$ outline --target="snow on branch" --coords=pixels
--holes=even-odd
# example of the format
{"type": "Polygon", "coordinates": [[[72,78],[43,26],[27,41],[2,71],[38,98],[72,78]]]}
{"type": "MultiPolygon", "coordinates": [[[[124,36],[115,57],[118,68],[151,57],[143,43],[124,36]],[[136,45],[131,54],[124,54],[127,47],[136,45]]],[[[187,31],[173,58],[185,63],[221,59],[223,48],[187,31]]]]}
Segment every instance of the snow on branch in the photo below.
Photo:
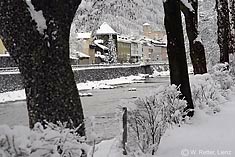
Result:
{"type": "Polygon", "coordinates": [[[36,11],[32,3],[31,4],[31,0],[25,0],[25,1],[27,4],[29,8],[28,9],[31,15],[32,19],[36,22],[37,26],[37,31],[38,29],[39,33],[43,35],[44,34],[44,30],[46,30],[47,29],[46,20],[44,16],[43,17],[43,13],[42,10],[38,11],[36,11]]]}
{"type": "Polygon", "coordinates": [[[190,2],[188,1],[190,0],[181,0],[182,4],[189,9],[190,12],[195,12],[195,11],[190,2]]]}

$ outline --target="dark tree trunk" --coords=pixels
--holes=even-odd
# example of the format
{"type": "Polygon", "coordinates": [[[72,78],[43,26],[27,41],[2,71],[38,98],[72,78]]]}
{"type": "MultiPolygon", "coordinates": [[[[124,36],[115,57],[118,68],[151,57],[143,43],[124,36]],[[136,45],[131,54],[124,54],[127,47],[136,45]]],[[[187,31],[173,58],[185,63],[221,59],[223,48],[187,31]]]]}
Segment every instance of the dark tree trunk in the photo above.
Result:
{"type": "Polygon", "coordinates": [[[230,29],[231,27],[231,32],[230,36],[231,34],[230,41],[230,53],[233,53],[234,55],[235,51],[235,0],[231,0],[229,1],[230,3],[230,18],[231,16],[230,20],[231,25],[230,29]]]}
{"type": "MultiPolygon", "coordinates": [[[[180,86],[180,89],[183,95],[187,101],[188,105],[186,109],[194,109],[194,108],[191,95],[191,91],[190,87],[189,80],[187,65],[185,48],[184,43],[183,31],[182,26],[182,22],[180,8],[180,2],[176,0],[168,0],[164,2],[165,22],[165,26],[167,34],[167,50],[169,62],[170,70],[170,74],[171,84],[176,84],[174,85],[180,86]]],[[[193,116],[194,111],[190,111],[188,115],[193,116]]]]}
{"type": "Polygon", "coordinates": [[[192,1],[194,0],[190,0],[193,10],[191,10],[181,2],[181,10],[183,13],[185,17],[186,26],[186,30],[189,42],[190,51],[190,55],[194,71],[194,74],[202,74],[207,73],[206,59],[205,54],[205,50],[203,45],[201,41],[197,39],[198,37],[198,0],[192,1]]]}
{"type": "MultiPolygon", "coordinates": [[[[35,9],[37,11],[41,10],[46,20],[46,28],[40,32],[37,23],[32,19],[29,6],[25,0],[2,0],[0,3],[0,33],[7,48],[7,49],[18,64],[20,71],[23,76],[26,95],[30,127],[32,128],[36,122],[40,122],[44,124],[44,120],[55,123],[58,121],[67,122],[67,127],[77,127],[82,123],[84,118],[81,103],[71,67],[69,61],[69,44],[70,26],[77,8],[81,1],[79,0],[32,0],[32,5],[35,9]]],[[[85,135],[84,125],[78,131],[81,135],[85,135]]]]}
{"type": "Polygon", "coordinates": [[[228,0],[216,0],[217,19],[218,31],[218,44],[220,48],[220,61],[221,63],[225,63],[225,62],[229,63],[229,54],[230,48],[229,50],[230,34],[230,30],[229,13],[228,4],[228,0]]]}

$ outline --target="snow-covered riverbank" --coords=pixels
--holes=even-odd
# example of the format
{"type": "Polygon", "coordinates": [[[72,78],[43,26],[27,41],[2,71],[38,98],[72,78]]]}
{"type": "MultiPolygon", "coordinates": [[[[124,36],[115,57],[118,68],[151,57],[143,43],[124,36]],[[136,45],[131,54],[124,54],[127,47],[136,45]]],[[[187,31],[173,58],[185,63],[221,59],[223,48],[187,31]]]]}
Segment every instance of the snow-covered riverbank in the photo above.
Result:
{"type": "MultiPolygon", "coordinates": [[[[98,81],[94,81],[90,82],[82,83],[77,84],[78,89],[81,91],[81,95],[83,95],[83,91],[87,90],[96,89],[112,89],[121,84],[128,84],[138,82],[144,82],[144,81],[148,75],[140,74],[137,76],[135,76],[123,77],[115,79],[98,81]]],[[[8,102],[25,100],[26,98],[24,90],[17,90],[19,91],[14,91],[10,92],[0,93],[0,103],[8,102]]]]}

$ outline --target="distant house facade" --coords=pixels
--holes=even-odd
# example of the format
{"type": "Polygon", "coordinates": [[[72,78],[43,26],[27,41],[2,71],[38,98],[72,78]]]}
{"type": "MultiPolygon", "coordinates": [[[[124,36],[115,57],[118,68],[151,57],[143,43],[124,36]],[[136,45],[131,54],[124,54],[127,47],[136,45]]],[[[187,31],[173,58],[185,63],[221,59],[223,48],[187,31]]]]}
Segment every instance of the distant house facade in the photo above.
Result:
{"type": "Polygon", "coordinates": [[[117,59],[119,63],[126,63],[130,62],[131,54],[131,40],[127,39],[129,38],[118,36],[117,45],[117,59]]]}
{"type": "Polygon", "coordinates": [[[145,37],[155,40],[162,39],[166,36],[166,32],[161,30],[157,31],[155,31],[152,29],[150,24],[146,23],[144,24],[143,25],[143,32],[145,37]]]}
{"type": "Polygon", "coordinates": [[[131,41],[131,49],[130,62],[132,63],[136,63],[141,61],[142,53],[142,44],[140,44],[137,40],[133,39],[131,41]]]}
{"type": "Polygon", "coordinates": [[[90,61],[90,56],[78,51],[74,52],[72,52],[74,53],[70,55],[71,64],[73,65],[82,64],[91,64],[90,61]]]}
{"type": "Polygon", "coordinates": [[[168,62],[167,48],[167,45],[162,45],[161,48],[161,53],[162,61],[167,62],[168,62]]]}
{"type": "Polygon", "coordinates": [[[95,52],[94,50],[90,48],[90,46],[92,43],[93,42],[92,33],[76,33],[76,38],[78,46],[77,46],[78,48],[72,52],[72,55],[78,57],[79,59],[79,64],[94,64],[95,62],[95,52]]]}
{"type": "Polygon", "coordinates": [[[143,57],[144,58],[142,58],[144,62],[167,62],[168,60],[167,54],[166,43],[153,40],[149,39],[143,39],[142,41],[143,57]]]}
{"type": "Polygon", "coordinates": [[[151,55],[153,52],[153,46],[147,42],[143,42],[142,49],[143,49],[143,53],[142,58],[143,56],[142,60],[143,58],[143,62],[149,62],[151,59],[151,55]]]}
{"type": "Polygon", "coordinates": [[[143,60],[149,62],[147,61],[156,62],[168,62],[167,52],[166,43],[167,43],[166,36],[166,32],[161,30],[157,31],[156,31],[152,29],[150,24],[146,23],[144,24],[143,25],[144,40],[143,45],[143,60]]]}

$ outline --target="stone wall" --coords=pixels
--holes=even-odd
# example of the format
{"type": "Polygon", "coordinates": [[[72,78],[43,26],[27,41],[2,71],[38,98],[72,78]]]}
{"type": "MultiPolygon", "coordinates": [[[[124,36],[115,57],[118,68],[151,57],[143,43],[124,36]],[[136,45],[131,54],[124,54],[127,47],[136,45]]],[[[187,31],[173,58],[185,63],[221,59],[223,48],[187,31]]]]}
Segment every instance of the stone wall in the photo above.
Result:
{"type": "Polygon", "coordinates": [[[23,89],[23,85],[22,78],[21,74],[17,73],[19,74],[16,73],[14,74],[0,74],[0,93],[5,92],[17,90],[23,89]]]}
{"type": "Polygon", "coordinates": [[[13,59],[14,58],[12,58],[9,56],[0,56],[0,68],[15,67],[17,67],[17,65],[13,59]]]}
{"type": "Polygon", "coordinates": [[[142,74],[151,74],[152,72],[151,67],[149,66],[133,66],[131,67],[119,67],[111,68],[105,67],[107,68],[92,69],[76,70],[74,71],[74,75],[76,82],[97,81],[111,79],[118,78],[124,76],[137,75],[141,73],[142,74]]]}
{"type": "MultiPolygon", "coordinates": [[[[127,66],[109,67],[89,68],[83,68],[76,70],[74,70],[74,76],[77,83],[81,82],[92,81],[97,81],[111,79],[118,78],[124,76],[137,75],[141,73],[144,74],[152,74],[152,70],[151,66],[147,65],[142,66],[138,65],[133,65],[135,66],[127,66]]],[[[0,73],[0,93],[3,92],[12,91],[16,90],[23,89],[23,85],[22,76],[18,73],[8,74],[0,73]]]]}

